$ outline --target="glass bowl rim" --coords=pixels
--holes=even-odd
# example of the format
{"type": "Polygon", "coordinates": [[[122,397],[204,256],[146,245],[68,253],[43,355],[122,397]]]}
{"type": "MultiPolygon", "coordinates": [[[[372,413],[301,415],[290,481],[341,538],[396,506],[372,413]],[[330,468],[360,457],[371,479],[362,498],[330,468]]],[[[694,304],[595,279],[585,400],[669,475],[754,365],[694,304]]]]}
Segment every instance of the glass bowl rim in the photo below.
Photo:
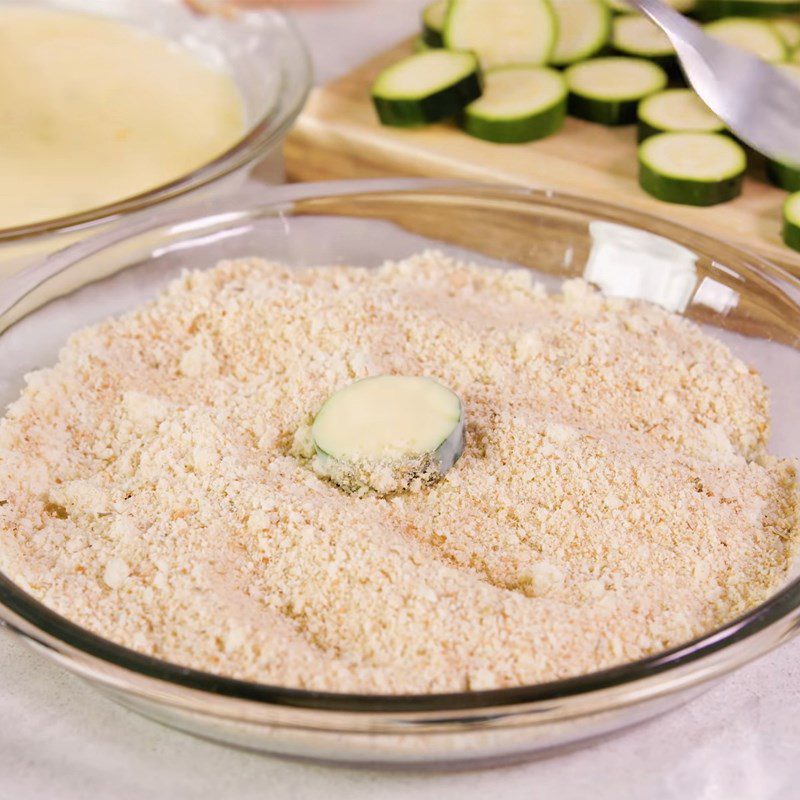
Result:
{"type": "MultiPolygon", "coordinates": [[[[800,576],[796,577],[762,603],[724,625],[694,639],[644,658],[590,673],[536,684],[498,689],[424,694],[373,694],[320,691],[279,686],[238,679],[186,667],[131,650],[74,623],[37,601],[0,571],[0,622],[24,637],[59,653],[61,645],[139,676],[159,680],[175,686],[239,700],[302,709],[364,713],[447,712],[505,707],[559,700],[625,686],[694,663],[783,622],[800,608],[800,576]]],[[[713,236],[656,216],[552,190],[454,180],[407,178],[318,182],[265,188],[258,200],[246,192],[215,203],[212,211],[205,203],[138,217],[66,247],[1,283],[5,295],[14,294],[14,300],[0,306],[1,315],[41,282],[114,245],[157,228],[205,219],[225,219],[239,211],[271,211],[282,217],[295,202],[375,195],[411,195],[444,193],[464,197],[499,194],[510,200],[529,201],[558,210],[614,219],[614,212],[635,227],[647,230],[648,223],[659,227],[659,235],[677,234],[734,250],[764,277],[771,276],[791,292],[800,306],[800,278],[745,248],[727,244],[713,236]]],[[[773,643],[746,657],[747,662],[769,651],[773,643]]],[[[790,632],[797,633],[800,626],[793,624],[790,632]]]]}
{"type": "Polygon", "coordinates": [[[184,175],[140,193],[75,213],[0,229],[0,244],[28,240],[38,236],[76,232],[114,221],[133,213],[147,210],[160,204],[200,189],[254,162],[281,141],[300,113],[312,88],[313,70],[310,51],[295,22],[287,15],[274,9],[264,12],[249,11],[248,14],[269,13],[280,25],[274,29],[292,48],[292,56],[284,59],[282,65],[284,73],[276,103],[249,126],[241,137],[220,154],[184,175]]]}

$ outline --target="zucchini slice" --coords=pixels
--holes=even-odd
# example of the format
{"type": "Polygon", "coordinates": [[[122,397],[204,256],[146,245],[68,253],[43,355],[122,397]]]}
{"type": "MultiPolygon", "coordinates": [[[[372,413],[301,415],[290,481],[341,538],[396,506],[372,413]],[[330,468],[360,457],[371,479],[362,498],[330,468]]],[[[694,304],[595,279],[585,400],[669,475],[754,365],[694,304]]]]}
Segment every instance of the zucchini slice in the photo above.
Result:
{"type": "Polygon", "coordinates": [[[769,159],[766,161],[766,170],[769,181],[774,185],[785,190],[792,192],[796,192],[800,191],[800,166],[793,166],[769,159]]]}
{"type": "Polygon", "coordinates": [[[674,65],[676,59],[674,47],[663,30],[648,18],[640,14],[624,14],[616,17],[613,22],[612,39],[612,44],[615,50],[622,54],[647,58],[666,67],[674,65]]]}
{"type": "Polygon", "coordinates": [[[783,230],[783,241],[790,247],[796,250],[800,251],[800,192],[796,192],[788,197],[785,202],[783,208],[783,217],[784,221],[783,230]]]}
{"type": "Polygon", "coordinates": [[[706,132],[717,133],[725,131],[725,125],[702,101],[693,90],[684,88],[671,88],[650,96],[641,101],[638,108],[638,139],[640,143],[650,136],[660,133],[673,131],[686,132],[706,132]]]}
{"type": "Polygon", "coordinates": [[[510,65],[541,65],[548,61],[555,46],[557,35],[557,20],[549,0],[453,0],[445,23],[444,40],[449,49],[473,51],[484,69],[510,65]]]}
{"type": "Polygon", "coordinates": [[[739,195],[746,166],[746,155],[742,147],[730,137],[714,133],[680,132],[669,132],[650,137],[639,146],[639,182],[642,188],[651,195],[666,202],[698,206],[709,206],[728,201],[739,195]]]}
{"type": "Polygon", "coordinates": [[[555,47],[550,59],[551,63],[559,66],[573,63],[593,56],[603,48],[610,38],[611,24],[611,15],[610,10],[604,0],[552,0],[554,9],[558,22],[558,34],[555,47]]]}
{"type": "Polygon", "coordinates": [[[521,143],[535,140],[554,134],[562,125],[566,114],[568,88],[562,74],[553,69],[544,67],[504,67],[484,72],[484,94],[465,108],[462,123],[463,129],[468,133],[479,138],[500,143],[521,143]]]}
{"type": "Polygon", "coordinates": [[[422,19],[422,30],[421,39],[431,48],[438,48],[443,47],[443,31],[450,0],[435,0],[424,8],[421,15],[422,19]]]}
{"type": "Polygon", "coordinates": [[[431,378],[415,376],[383,375],[354,382],[332,394],[323,405],[313,421],[311,433],[316,453],[312,466],[317,473],[352,491],[371,489],[381,494],[412,488],[439,478],[456,463],[464,449],[464,415],[461,401],[454,392],[431,378]]]}
{"type": "MultiPolygon", "coordinates": [[[[791,192],[800,191],[800,165],[791,165],[767,158],[766,165],[766,171],[769,181],[774,185],[791,192]]],[[[775,67],[800,85],[800,64],[790,63],[776,64],[775,67]]]]}
{"type": "Polygon", "coordinates": [[[379,74],[372,88],[372,98],[380,120],[383,124],[397,126],[414,126],[438,121],[455,115],[466,105],[481,95],[481,84],[477,60],[473,54],[469,53],[432,49],[408,57],[388,67],[379,74]]]}
{"type": "Polygon", "coordinates": [[[783,40],[773,26],[766,21],[741,17],[730,17],[709,23],[704,26],[706,33],[728,44],[750,52],[768,62],[778,62],[785,61],[788,55],[788,50],[783,40]]]}
{"type": "MultiPolygon", "coordinates": [[[[686,14],[692,12],[698,0],[666,0],[667,4],[681,13],[686,14]]],[[[624,0],[603,0],[614,13],[622,13],[626,14],[633,13],[639,14],[624,0]]]]}
{"type": "Polygon", "coordinates": [[[769,22],[781,38],[789,51],[795,51],[800,45],[800,22],[790,19],[776,19],[769,22]]]}
{"type": "Polygon", "coordinates": [[[717,20],[726,17],[772,17],[800,13],[800,0],[697,0],[697,4],[694,12],[697,17],[704,20],[717,20]]]}
{"type": "Polygon", "coordinates": [[[665,88],[667,81],[667,74],[661,67],[644,59],[624,57],[601,57],[574,64],[564,72],[569,90],[568,110],[574,116],[607,125],[617,125],[635,122],[637,117],[637,107],[640,100],[665,88]]]}

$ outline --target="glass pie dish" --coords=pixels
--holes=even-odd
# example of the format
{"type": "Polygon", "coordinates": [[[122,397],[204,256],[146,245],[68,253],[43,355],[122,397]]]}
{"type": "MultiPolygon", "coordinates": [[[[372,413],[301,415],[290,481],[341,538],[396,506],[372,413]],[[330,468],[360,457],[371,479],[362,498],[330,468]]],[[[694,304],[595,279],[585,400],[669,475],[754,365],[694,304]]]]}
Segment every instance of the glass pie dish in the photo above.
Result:
{"type": "MultiPolygon", "coordinates": [[[[177,43],[214,67],[221,66],[232,75],[243,101],[246,126],[241,138],[211,161],[170,182],[108,204],[66,216],[0,229],[0,277],[101,227],[164,203],[175,204],[198,191],[210,195],[239,186],[255,165],[262,161],[259,173],[266,181],[279,183],[284,179],[280,144],[302,108],[311,86],[312,74],[309,52],[291,21],[277,10],[244,11],[224,17],[198,14],[180,0],[44,0],[27,0],[26,7],[99,15],[140,28],[177,43]]],[[[19,5],[19,0],[0,0],[0,7],[19,5]]]]}
{"type": "MultiPolygon", "coordinates": [[[[759,371],[772,392],[772,452],[785,458],[800,455],[800,432],[796,424],[796,400],[800,386],[800,281],[749,252],[662,219],[552,192],[411,179],[299,185],[241,193],[229,199],[137,218],[77,243],[0,283],[0,399],[5,404],[19,395],[25,372],[54,362],[60,346],[72,331],[142,303],[185,268],[211,268],[219,259],[259,254],[298,267],[315,264],[356,264],[370,267],[432,247],[497,267],[521,266],[552,287],[567,277],[585,276],[608,294],[642,298],[691,317],[759,371]]],[[[666,711],[696,695],[725,674],[791,638],[800,623],[800,580],[795,571],[766,602],[721,628],[671,650],[596,673],[531,686],[464,693],[394,696],[314,692],[252,683],[188,669],[128,650],[77,626],[40,604],[5,576],[0,574],[0,616],[8,630],[119,702],[161,722],[212,739],[271,753],[330,761],[395,766],[499,763],[609,733],[666,711]]]]}

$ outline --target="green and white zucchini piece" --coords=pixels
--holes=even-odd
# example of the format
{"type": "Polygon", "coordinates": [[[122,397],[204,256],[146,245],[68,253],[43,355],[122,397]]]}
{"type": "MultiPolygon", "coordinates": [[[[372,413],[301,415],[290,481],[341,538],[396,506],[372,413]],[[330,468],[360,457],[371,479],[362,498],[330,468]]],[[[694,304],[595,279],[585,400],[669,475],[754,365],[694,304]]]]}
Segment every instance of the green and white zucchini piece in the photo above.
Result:
{"type": "Polygon", "coordinates": [[[523,143],[543,138],[556,132],[563,124],[566,115],[568,87],[561,73],[548,67],[503,67],[484,72],[484,94],[465,108],[462,120],[462,128],[472,136],[497,143],[523,143]]]}
{"type": "Polygon", "coordinates": [[[568,110],[574,116],[607,125],[617,125],[635,122],[637,117],[637,107],[640,100],[665,88],[668,79],[665,71],[659,66],[644,59],[614,56],[591,59],[573,65],[564,72],[569,90],[568,110]]]}
{"type": "Polygon", "coordinates": [[[443,31],[450,0],[436,0],[425,7],[422,12],[422,32],[421,37],[424,42],[432,48],[438,48],[443,47],[443,31]]]}
{"type": "Polygon", "coordinates": [[[739,195],[746,166],[746,154],[742,147],[729,136],[713,133],[681,132],[669,132],[649,137],[639,147],[639,183],[644,190],[657,199],[672,203],[699,206],[709,206],[728,201],[739,195]]]}
{"type": "MultiPolygon", "coordinates": [[[[681,13],[686,14],[691,12],[695,7],[697,0],[666,0],[667,4],[681,13]]],[[[603,0],[613,12],[626,14],[633,13],[638,13],[624,0],[603,0]]]]}
{"type": "Polygon", "coordinates": [[[684,132],[702,132],[719,133],[725,131],[725,125],[703,102],[693,90],[685,88],[670,88],[652,95],[641,101],[638,108],[638,137],[639,143],[655,134],[673,131],[684,132]]]}
{"type": "Polygon", "coordinates": [[[729,17],[709,23],[704,26],[705,32],[711,36],[731,45],[750,52],[768,62],[778,62],[785,61],[788,55],[788,50],[783,40],[775,29],[767,21],[742,17],[729,17]]]}
{"type": "Polygon", "coordinates": [[[790,19],[777,19],[769,21],[771,25],[777,32],[790,52],[795,51],[800,45],[800,22],[790,19]]]}
{"type": "Polygon", "coordinates": [[[800,192],[796,192],[788,197],[785,202],[783,208],[783,217],[784,221],[783,230],[783,237],[785,244],[794,249],[800,251],[800,192]]]}
{"type": "Polygon", "coordinates": [[[558,24],[558,33],[554,50],[550,58],[552,64],[562,66],[586,59],[598,53],[609,41],[611,29],[611,12],[604,0],[552,0],[558,24]]]}
{"type": "Polygon", "coordinates": [[[481,83],[478,64],[474,54],[433,49],[407,57],[388,67],[379,74],[372,87],[372,98],[380,120],[383,124],[397,126],[414,126],[438,121],[455,115],[481,94],[481,83]]]}
{"type": "Polygon", "coordinates": [[[319,410],[312,424],[311,433],[316,453],[313,466],[318,473],[353,491],[371,489],[382,494],[412,488],[415,482],[429,482],[440,477],[456,463],[464,448],[464,415],[461,400],[454,392],[431,378],[417,376],[384,375],[355,381],[332,394],[319,410]]]}
{"type": "Polygon", "coordinates": [[[557,36],[557,20],[549,0],[453,0],[445,23],[444,36],[445,46],[451,49],[475,52],[483,69],[501,66],[528,65],[539,65],[547,63],[555,47],[557,36]]]}
{"type": "MultiPolygon", "coordinates": [[[[788,191],[793,192],[800,191],[800,165],[785,164],[775,160],[767,159],[766,166],[767,177],[772,184],[788,191]]],[[[794,81],[800,86],[800,64],[792,63],[775,64],[775,68],[794,81]]]]}
{"type": "Polygon", "coordinates": [[[616,17],[613,22],[612,37],[611,41],[615,50],[625,55],[647,58],[663,66],[672,66],[675,61],[675,50],[667,35],[653,22],[648,18],[640,14],[624,14],[616,17]]]}
{"type": "Polygon", "coordinates": [[[766,170],[769,181],[774,185],[785,190],[792,192],[796,192],[800,191],[800,166],[793,166],[768,159],[766,163],[766,170]]]}
{"type": "Polygon", "coordinates": [[[698,18],[705,20],[717,20],[727,17],[773,17],[800,13],[800,0],[698,0],[694,13],[698,18]]]}

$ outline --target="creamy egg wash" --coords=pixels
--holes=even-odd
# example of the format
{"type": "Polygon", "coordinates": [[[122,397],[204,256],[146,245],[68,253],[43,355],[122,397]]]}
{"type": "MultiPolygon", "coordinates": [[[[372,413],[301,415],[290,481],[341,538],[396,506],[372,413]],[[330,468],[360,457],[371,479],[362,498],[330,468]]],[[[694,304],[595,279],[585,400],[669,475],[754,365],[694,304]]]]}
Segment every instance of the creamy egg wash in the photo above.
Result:
{"type": "Polygon", "coordinates": [[[12,5],[0,8],[0,228],[26,224],[86,210],[141,193],[182,176],[214,158],[234,144],[244,131],[243,102],[231,76],[204,63],[195,55],[171,41],[126,24],[93,16],[12,5]]]}

